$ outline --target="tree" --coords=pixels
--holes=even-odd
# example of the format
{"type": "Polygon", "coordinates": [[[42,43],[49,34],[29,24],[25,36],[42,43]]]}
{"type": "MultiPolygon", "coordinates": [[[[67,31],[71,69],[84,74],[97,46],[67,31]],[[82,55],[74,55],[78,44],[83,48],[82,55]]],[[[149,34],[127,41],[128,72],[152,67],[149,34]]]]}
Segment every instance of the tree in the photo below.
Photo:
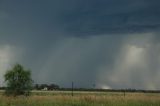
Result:
{"type": "Polygon", "coordinates": [[[16,64],[13,68],[7,71],[4,76],[6,84],[7,88],[6,86],[5,94],[8,95],[12,95],[16,96],[19,95],[29,95],[32,87],[32,82],[33,82],[31,78],[31,72],[29,70],[25,70],[22,65],[18,64],[16,64]]]}

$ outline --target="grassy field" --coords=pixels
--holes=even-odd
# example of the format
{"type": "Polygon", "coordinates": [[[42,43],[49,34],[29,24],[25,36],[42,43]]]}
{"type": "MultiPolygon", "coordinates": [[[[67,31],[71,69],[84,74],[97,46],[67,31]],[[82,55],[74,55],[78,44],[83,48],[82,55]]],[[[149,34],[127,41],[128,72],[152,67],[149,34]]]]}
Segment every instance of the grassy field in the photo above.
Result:
{"type": "Polygon", "coordinates": [[[125,97],[123,93],[113,92],[79,92],[81,91],[74,92],[74,96],[72,97],[70,91],[33,91],[32,95],[29,97],[20,96],[18,97],[7,97],[3,95],[2,96],[3,91],[1,91],[0,98],[0,106],[160,106],[160,94],[144,93],[126,93],[125,97]]]}

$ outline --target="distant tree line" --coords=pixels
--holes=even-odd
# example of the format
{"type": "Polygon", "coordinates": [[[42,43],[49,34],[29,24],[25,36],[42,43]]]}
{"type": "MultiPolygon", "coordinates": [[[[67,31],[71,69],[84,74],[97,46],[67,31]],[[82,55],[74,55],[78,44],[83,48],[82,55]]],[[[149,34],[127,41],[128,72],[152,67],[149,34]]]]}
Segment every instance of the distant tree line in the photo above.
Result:
{"type": "Polygon", "coordinates": [[[54,84],[35,84],[35,87],[34,85],[33,89],[38,90],[58,90],[60,87],[58,85],[54,84]]]}
{"type": "MultiPolygon", "coordinates": [[[[47,89],[46,90],[60,90],[60,87],[56,84],[36,84],[31,88],[34,90],[44,90],[46,87],[47,89]]],[[[8,87],[1,86],[0,89],[0,90],[4,90],[8,87]]]]}
{"type": "Polygon", "coordinates": [[[0,90],[5,90],[5,87],[0,87],[0,90]]]}
{"type": "MultiPolygon", "coordinates": [[[[160,90],[148,90],[134,89],[100,89],[86,88],[74,88],[74,91],[85,91],[98,92],[96,91],[101,92],[125,92],[138,93],[136,92],[143,93],[160,93],[160,90]]],[[[73,89],[71,88],[61,88],[58,90],[63,91],[70,91],[73,89]]]]}

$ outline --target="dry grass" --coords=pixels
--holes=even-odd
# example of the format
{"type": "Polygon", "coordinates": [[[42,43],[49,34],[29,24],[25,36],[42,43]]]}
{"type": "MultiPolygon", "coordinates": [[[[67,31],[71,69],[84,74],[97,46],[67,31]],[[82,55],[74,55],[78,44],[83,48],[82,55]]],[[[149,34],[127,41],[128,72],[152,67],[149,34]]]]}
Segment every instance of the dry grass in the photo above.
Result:
{"type": "MultiPolygon", "coordinates": [[[[122,93],[96,93],[98,92],[92,93],[81,93],[83,94],[77,92],[73,97],[69,94],[58,93],[55,95],[35,95],[35,94],[29,97],[19,96],[21,97],[8,97],[1,95],[0,98],[0,106],[160,106],[160,94],[140,93],[127,93],[125,97],[124,97],[122,93]]],[[[42,93],[44,92],[39,92],[42,93]]]]}

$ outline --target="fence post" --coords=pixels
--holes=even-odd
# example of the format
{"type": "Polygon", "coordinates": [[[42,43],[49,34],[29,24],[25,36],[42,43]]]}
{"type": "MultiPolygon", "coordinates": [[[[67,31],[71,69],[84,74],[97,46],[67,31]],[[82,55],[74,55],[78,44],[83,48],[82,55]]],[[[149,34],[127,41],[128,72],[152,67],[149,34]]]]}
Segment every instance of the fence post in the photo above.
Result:
{"type": "Polygon", "coordinates": [[[74,87],[74,83],[72,81],[72,96],[74,96],[73,93],[74,87]]]}

